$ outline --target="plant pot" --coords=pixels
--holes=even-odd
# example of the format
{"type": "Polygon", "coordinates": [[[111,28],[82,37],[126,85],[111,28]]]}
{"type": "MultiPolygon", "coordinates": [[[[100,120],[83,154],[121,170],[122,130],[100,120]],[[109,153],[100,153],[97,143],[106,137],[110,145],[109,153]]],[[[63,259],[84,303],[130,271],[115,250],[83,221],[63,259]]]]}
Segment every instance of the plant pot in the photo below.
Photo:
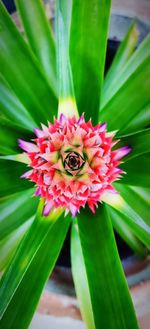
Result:
{"type": "MultiPolygon", "coordinates": [[[[71,328],[78,329],[85,329],[85,325],[83,324],[80,312],[78,303],[76,298],[70,269],[62,268],[55,268],[54,272],[43,293],[38,306],[37,311],[34,317],[29,329],[49,329],[47,328],[56,329],[67,329],[71,328]]],[[[131,257],[133,258],[127,260],[124,265],[125,271],[127,277],[128,283],[136,283],[130,288],[131,294],[138,318],[140,327],[140,329],[149,329],[150,313],[149,314],[150,304],[150,259],[145,260],[140,263],[138,259],[131,257]],[[137,283],[137,277],[139,277],[139,281],[137,283]]]]}

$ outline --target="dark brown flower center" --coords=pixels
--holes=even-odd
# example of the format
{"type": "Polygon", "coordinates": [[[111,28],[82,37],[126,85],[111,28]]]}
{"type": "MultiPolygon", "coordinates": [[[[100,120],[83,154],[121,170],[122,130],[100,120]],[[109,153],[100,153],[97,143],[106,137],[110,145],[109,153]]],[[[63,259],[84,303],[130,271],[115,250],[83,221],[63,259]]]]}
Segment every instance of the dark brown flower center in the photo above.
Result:
{"type": "Polygon", "coordinates": [[[84,163],[84,159],[79,154],[75,152],[70,152],[66,157],[64,161],[64,166],[66,170],[68,170],[75,171],[80,169],[84,163]]]}

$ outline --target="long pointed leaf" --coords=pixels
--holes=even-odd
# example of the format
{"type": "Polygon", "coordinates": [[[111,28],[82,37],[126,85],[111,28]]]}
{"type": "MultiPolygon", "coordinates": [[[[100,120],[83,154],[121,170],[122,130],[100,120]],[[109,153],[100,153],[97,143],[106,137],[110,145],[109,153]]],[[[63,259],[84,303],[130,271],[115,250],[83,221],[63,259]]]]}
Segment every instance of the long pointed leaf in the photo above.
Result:
{"type": "Polygon", "coordinates": [[[149,127],[150,119],[150,102],[146,107],[142,108],[140,112],[133,118],[131,120],[127,125],[126,129],[128,132],[128,133],[140,131],[142,129],[149,127]]]}
{"type": "Polygon", "coordinates": [[[146,187],[149,188],[150,186],[150,176],[149,172],[150,164],[150,153],[146,153],[141,156],[139,156],[128,161],[122,164],[121,165],[122,169],[128,174],[122,176],[121,182],[124,184],[136,186],[146,187]]]}
{"type": "Polygon", "coordinates": [[[131,152],[127,155],[126,160],[127,161],[132,159],[133,158],[138,156],[149,152],[150,150],[150,128],[148,128],[146,129],[141,131],[133,134],[126,135],[121,137],[121,145],[127,145],[131,147],[131,152]]]}
{"type": "Polygon", "coordinates": [[[87,329],[95,329],[95,325],[93,317],[93,313],[92,309],[91,300],[89,292],[89,288],[87,278],[86,272],[83,255],[79,236],[78,226],[76,221],[74,220],[72,224],[71,245],[71,256],[72,272],[75,286],[76,292],[79,302],[82,317],[85,323],[86,323],[87,329]]]}
{"type": "Polygon", "coordinates": [[[125,82],[134,72],[150,54],[150,35],[148,35],[144,40],[142,43],[130,58],[120,71],[115,75],[114,76],[113,83],[108,88],[107,85],[104,93],[102,99],[101,109],[103,109],[106,104],[121,87],[125,82]]]}
{"type": "Polygon", "coordinates": [[[1,28],[0,37],[0,61],[1,73],[9,84],[12,89],[23,104],[27,110],[34,119],[37,124],[41,122],[47,123],[48,117],[51,121],[54,115],[57,108],[57,102],[56,97],[52,91],[42,72],[39,67],[38,62],[33,54],[31,50],[18,31],[16,27],[10,18],[4,7],[0,1],[0,24],[1,28]]]}
{"type": "MultiPolygon", "coordinates": [[[[15,255],[10,266],[2,278],[0,286],[1,290],[0,297],[0,316],[2,317],[5,313],[14,295],[25,275],[30,266],[36,257],[38,257],[38,252],[42,247],[45,243],[47,237],[51,229],[55,223],[55,221],[57,225],[57,220],[61,215],[63,211],[62,209],[51,211],[51,214],[47,217],[42,217],[41,214],[43,207],[43,199],[40,204],[38,212],[36,217],[26,236],[25,237],[15,255]],[[7,286],[7,289],[4,288],[7,286]]],[[[68,223],[66,219],[62,220],[62,232],[59,236],[59,232],[58,233],[58,240],[59,242],[59,237],[63,237],[63,232],[65,233],[68,227],[68,223]]],[[[52,246],[49,241],[49,249],[51,246],[51,251],[54,256],[55,252],[52,250],[57,250],[57,253],[60,247],[60,243],[52,246]]],[[[51,237],[51,238],[56,240],[56,235],[51,237]]],[[[60,232],[61,230],[61,223],[60,225],[60,232]]],[[[33,276],[33,283],[34,281],[34,275],[33,276]]],[[[44,248],[43,250],[43,256],[44,254],[44,248]]],[[[39,265],[41,266],[42,261],[39,265]]],[[[46,282],[44,280],[43,284],[46,282]]],[[[33,274],[35,273],[32,271],[33,274]]],[[[47,267],[47,265],[44,266],[47,267]]]]}
{"type": "Polygon", "coordinates": [[[8,198],[0,203],[0,240],[3,239],[9,234],[16,229],[25,222],[25,221],[36,213],[36,211],[38,203],[38,198],[34,197],[33,198],[34,189],[30,189],[25,191],[13,194],[8,198]]]}
{"type": "Polygon", "coordinates": [[[17,162],[9,160],[4,160],[0,159],[0,178],[1,182],[0,197],[3,197],[11,194],[14,193],[31,188],[33,187],[33,183],[30,182],[24,179],[21,179],[20,177],[26,170],[27,168],[25,167],[27,166],[22,163],[17,162]]]}
{"type": "Polygon", "coordinates": [[[44,8],[41,0],[16,0],[17,7],[19,11],[30,45],[34,52],[37,57],[41,63],[45,74],[53,90],[57,93],[56,67],[56,62],[55,47],[53,35],[49,22],[44,11],[44,8]]]}
{"type": "Polygon", "coordinates": [[[142,217],[137,213],[135,209],[130,206],[125,200],[125,199],[120,196],[119,194],[105,193],[102,198],[104,202],[105,202],[112,207],[118,211],[119,211],[120,215],[124,217],[125,216],[127,222],[136,236],[140,239],[139,240],[143,242],[143,244],[149,248],[150,248],[150,227],[142,217]]]}
{"type": "Polygon", "coordinates": [[[141,111],[150,101],[150,95],[149,91],[150,87],[150,67],[149,63],[150,57],[149,55],[147,58],[137,69],[130,77],[122,86],[114,96],[113,96],[100,113],[100,121],[107,121],[109,130],[119,129],[119,134],[128,133],[127,129],[127,125],[131,119],[135,117],[137,113],[141,111]],[[140,90],[140,92],[136,91],[140,90]]]}
{"type": "Polygon", "coordinates": [[[105,60],[107,40],[108,26],[109,22],[110,0],[93,0],[89,1],[85,0],[72,0],[73,5],[70,40],[70,57],[73,74],[73,78],[78,109],[80,114],[85,113],[85,118],[87,119],[92,118],[94,124],[97,123],[100,101],[100,97],[103,80],[105,60]]]}
{"type": "Polygon", "coordinates": [[[53,226],[51,230],[49,230],[46,238],[42,244],[33,260],[25,274],[25,275],[18,288],[1,321],[1,328],[4,329],[7,325],[7,329],[16,329],[19,322],[19,329],[27,329],[28,327],[40,297],[43,288],[48,278],[52,271],[58,256],[67,232],[70,221],[70,219],[61,217],[57,221],[53,226]]]}
{"type": "Polygon", "coordinates": [[[0,121],[0,154],[4,155],[15,154],[20,152],[20,150],[17,141],[19,138],[26,139],[31,139],[33,136],[33,134],[19,126],[13,123],[14,122],[3,118],[1,118],[0,121]]]}
{"type": "Polygon", "coordinates": [[[19,153],[17,154],[5,155],[1,155],[0,157],[0,161],[1,159],[6,160],[8,160],[20,162],[25,164],[29,164],[29,162],[30,162],[28,157],[26,153],[19,153]]]}
{"type": "Polygon", "coordinates": [[[103,206],[100,206],[95,215],[91,215],[90,210],[82,211],[78,219],[79,233],[86,270],[91,298],[93,313],[96,329],[102,328],[117,329],[129,329],[138,328],[132,302],[118,254],[112,227],[108,214],[103,206]]]}
{"type": "Polygon", "coordinates": [[[129,186],[127,185],[116,183],[115,186],[117,190],[122,196],[129,205],[144,219],[146,223],[150,226],[150,212],[149,214],[150,208],[150,189],[145,189],[141,187],[141,188],[129,186]]]}
{"type": "Polygon", "coordinates": [[[35,122],[26,110],[22,104],[18,99],[7,83],[1,75],[0,76],[0,108],[3,114],[9,119],[13,121],[13,123],[19,124],[20,125],[25,128],[29,130],[33,130],[33,127],[35,127],[35,122]]]}
{"type": "Polygon", "coordinates": [[[146,251],[143,245],[133,232],[131,229],[130,225],[128,224],[126,220],[126,216],[124,216],[121,214],[116,210],[112,208],[107,206],[107,211],[109,212],[112,222],[113,226],[116,231],[121,237],[129,246],[133,251],[139,255],[139,256],[144,257],[147,255],[146,251]]]}
{"type": "Polygon", "coordinates": [[[0,271],[1,271],[8,266],[8,264],[12,258],[19,244],[25,233],[26,233],[33,221],[34,217],[28,219],[24,224],[20,225],[20,227],[15,230],[2,240],[0,242],[0,271]]]}
{"type": "MultiPolygon", "coordinates": [[[[62,244],[66,235],[70,221],[69,218],[60,217],[51,228],[48,224],[45,223],[45,237],[36,252],[32,261],[26,269],[24,267],[24,276],[20,282],[14,295],[5,312],[1,321],[1,328],[5,328],[7,324],[7,329],[15,329],[18,324],[20,329],[24,329],[28,328],[30,322],[39,299],[43,288],[45,283],[50,275],[62,246],[62,244]],[[46,227],[47,229],[47,235],[46,232],[46,227]],[[21,311],[24,310],[24,312],[21,311]]],[[[39,229],[43,229],[44,223],[42,220],[39,229]]],[[[32,246],[32,251],[36,248],[34,244],[32,246]]],[[[24,262],[24,259],[21,260],[24,262]]]]}
{"type": "Polygon", "coordinates": [[[110,88],[113,87],[113,83],[114,79],[116,79],[118,75],[123,69],[125,65],[129,59],[133,52],[137,44],[139,32],[138,34],[137,26],[134,22],[129,29],[124,39],[121,43],[117,52],[115,56],[111,66],[107,73],[107,74],[105,78],[102,93],[102,101],[101,108],[105,98],[106,100],[107,98],[107,92],[109,95],[110,88]]]}
{"type": "Polygon", "coordinates": [[[72,75],[69,57],[68,47],[69,43],[69,22],[65,22],[66,14],[64,8],[64,1],[62,0],[57,0],[56,3],[56,23],[55,25],[56,29],[56,33],[57,55],[57,66],[59,85],[59,107],[58,114],[59,116],[62,112],[63,113],[70,116],[74,115],[78,116],[74,94],[74,88],[72,79],[72,75]]]}
{"type": "Polygon", "coordinates": [[[66,0],[60,0],[61,10],[61,11],[65,25],[66,29],[66,36],[68,44],[69,46],[70,32],[71,21],[72,11],[72,0],[69,1],[69,2],[66,0]]]}

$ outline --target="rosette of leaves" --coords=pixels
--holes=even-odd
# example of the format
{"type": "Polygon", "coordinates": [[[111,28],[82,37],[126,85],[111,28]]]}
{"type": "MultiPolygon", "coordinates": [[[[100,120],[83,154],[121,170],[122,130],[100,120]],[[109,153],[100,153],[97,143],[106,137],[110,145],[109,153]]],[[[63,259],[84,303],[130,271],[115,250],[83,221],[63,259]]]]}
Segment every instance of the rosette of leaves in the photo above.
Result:
{"type": "Polygon", "coordinates": [[[1,154],[0,161],[1,184],[0,193],[0,248],[0,267],[3,272],[0,287],[0,306],[1,328],[23,329],[28,327],[35,310],[44,286],[53,269],[69,227],[72,226],[71,243],[72,273],[83,319],[88,329],[131,329],[138,328],[136,317],[119,257],[113,231],[113,227],[136,253],[144,258],[150,245],[150,220],[149,215],[150,193],[150,126],[150,39],[148,35],[137,49],[138,33],[135,23],[131,26],[117,53],[108,73],[104,80],[104,71],[111,0],[64,0],[56,1],[56,23],[53,31],[40,0],[15,0],[24,29],[23,36],[17,29],[0,1],[0,106],[1,110],[0,149],[1,154]],[[44,200],[34,196],[35,186],[19,177],[27,170],[17,142],[18,138],[29,140],[34,138],[33,128],[52,121],[57,112],[67,115],[76,113],[76,103],[80,116],[84,111],[86,120],[92,119],[93,124],[106,121],[109,130],[117,130],[117,136],[120,140],[120,146],[129,145],[132,149],[121,165],[126,174],[122,179],[113,185],[118,192],[99,204],[94,216],[87,208],[81,210],[76,219],[69,214],[65,216],[62,208],[53,209],[48,216],[42,216],[44,200]]]}

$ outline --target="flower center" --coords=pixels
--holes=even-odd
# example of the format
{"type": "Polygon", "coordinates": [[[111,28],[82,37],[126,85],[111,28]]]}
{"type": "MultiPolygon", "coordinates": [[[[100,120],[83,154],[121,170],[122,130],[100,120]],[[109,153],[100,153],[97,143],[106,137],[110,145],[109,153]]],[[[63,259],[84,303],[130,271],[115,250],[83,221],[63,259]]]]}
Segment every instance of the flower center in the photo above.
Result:
{"type": "Polygon", "coordinates": [[[122,147],[118,149],[113,150],[113,146],[118,142],[113,140],[115,132],[107,133],[106,124],[100,124],[93,126],[91,121],[85,122],[83,114],[78,120],[75,117],[67,118],[62,114],[59,120],[54,119],[54,124],[48,123],[48,127],[42,125],[42,130],[35,128],[36,138],[33,143],[19,140],[19,146],[27,153],[31,170],[21,176],[29,179],[35,183],[37,188],[35,194],[42,197],[46,200],[43,214],[47,216],[53,207],[65,207],[75,216],[81,207],[87,203],[91,210],[95,213],[95,206],[102,200],[102,196],[105,191],[114,192],[113,182],[120,178],[123,172],[122,169],[118,168],[121,159],[130,152],[130,148],[126,147],[122,147]]]}
{"type": "Polygon", "coordinates": [[[84,163],[85,162],[83,158],[78,153],[74,152],[70,152],[66,157],[64,161],[64,166],[66,170],[70,169],[71,171],[75,171],[80,169],[84,163]]]}

